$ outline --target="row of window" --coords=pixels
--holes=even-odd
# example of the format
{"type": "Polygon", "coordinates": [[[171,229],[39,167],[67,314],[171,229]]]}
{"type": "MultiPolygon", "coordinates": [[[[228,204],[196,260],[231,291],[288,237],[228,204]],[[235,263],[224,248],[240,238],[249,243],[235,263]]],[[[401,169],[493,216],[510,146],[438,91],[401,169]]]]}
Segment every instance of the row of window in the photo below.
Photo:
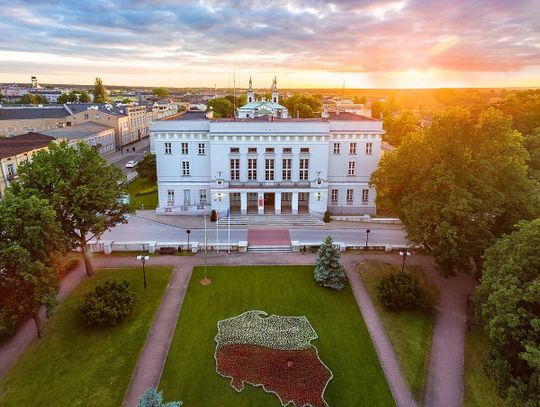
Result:
{"type": "MultiPolygon", "coordinates": [[[[181,142],[181,152],[184,156],[189,154],[189,143],[185,142],[181,142]]],[[[204,143],[198,143],[198,155],[206,155],[206,144],[204,143]]],[[[170,142],[165,142],[164,144],[165,154],[168,155],[172,154],[172,143],[170,142]]]]}
{"type": "MultiPolygon", "coordinates": [[[[186,206],[192,205],[191,198],[191,190],[185,189],[183,192],[183,204],[186,206]]],[[[207,189],[199,189],[199,205],[207,205],[207,189]]],[[[175,190],[169,189],[167,192],[167,202],[168,206],[173,206],[175,203],[175,190]]]]}
{"type": "MultiPolygon", "coordinates": [[[[350,142],[349,145],[349,155],[356,155],[357,153],[357,143],[355,142],[350,142]]],[[[336,155],[340,155],[341,153],[341,143],[337,142],[333,143],[333,154],[336,155]]],[[[368,141],[365,145],[365,154],[368,155],[372,155],[373,149],[373,143],[369,142],[368,141]]]]}
{"type": "MultiPolygon", "coordinates": [[[[275,159],[265,159],[265,181],[271,181],[275,180],[275,159]]],[[[230,180],[240,180],[240,159],[234,158],[230,160],[230,180]]],[[[299,180],[309,180],[309,159],[301,158],[299,164],[299,180]]],[[[292,159],[282,159],[282,180],[292,180],[292,159]]],[[[257,158],[248,158],[248,180],[258,180],[257,165],[257,158]]]]}
{"type": "MultiPolygon", "coordinates": [[[[346,192],[346,203],[351,206],[354,202],[354,190],[352,189],[347,189],[346,192]]],[[[331,203],[333,204],[337,204],[339,199],[339,190],[337,189],[331,189],[331,203]]],[[[362,189],[362,196],[361,198],[362,204],[368,204],[369,200],[369,189],[362,189]]]]}

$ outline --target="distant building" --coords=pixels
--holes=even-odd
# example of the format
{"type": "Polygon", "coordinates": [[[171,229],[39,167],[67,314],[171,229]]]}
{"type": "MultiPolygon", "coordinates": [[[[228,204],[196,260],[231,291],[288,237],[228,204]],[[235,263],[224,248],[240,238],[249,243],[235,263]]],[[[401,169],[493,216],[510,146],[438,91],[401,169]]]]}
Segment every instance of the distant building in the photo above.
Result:
{"type": "Polygon", "coordinates": [[[42,134],[53,137],[60,140],[66,140],[71,145],[75,144],[80,141],[82,141],[95,148],[100,155],[104,155],[116,151],[116,140],[114,127],[108,126],[91,121],[78,125],[40,132],[42,134]]]}
{"type": "Polygon", "coordinates": [[[366,108],[364,104],[345,103],[339,102],[337,103],[327,103],[323,105],[323,112],[322,117],[328,117],[328,114],[331,113],[339,114],[344,112],[356,114],[368,117],[372,117],[370,108],[366,108]]]}
{"type": "Polygon", "coordinates": [[[30,132],[38,132],[46,130],[51,130],[66,125],[69,113],[64,106],[55,106],[34,107],[28,106],[18,106],[0,107],[0,137],[8,137],[23,134],[30,132]]]}
{"type": "Polygon", "coordinates": [[[277,88],[277,78],[273,79],[271,90],[272,95],[270,102],[263,98],[257,101],[253,90],[251,77],[250,79],[247,94],[247,103],[238,109],[237,116],[239,118],[254,118],[265,117],[288,118],[288,109],[285,107],[279,104],[279,94],[277,88]]]}
{"type": "Polygon", "coordinates": [[[45,149],[54,138],[49,136],[33,133],[25,134],[7,138],[0,138],[0,198],[4,195],[5,188],[9,186],[11,182],[17,179],[17,169],[20,164],[31,161],[33,154],[40,150],[45,149]]]}
{"type": "Polygon", "coordinates": [[[40,88],[36,89],[32,89],[27,93],[38,95],[44,97],[50,104],[54,104],[58,103],[58,99],[64,92],[58,89],[47,89],[40,88]]]}

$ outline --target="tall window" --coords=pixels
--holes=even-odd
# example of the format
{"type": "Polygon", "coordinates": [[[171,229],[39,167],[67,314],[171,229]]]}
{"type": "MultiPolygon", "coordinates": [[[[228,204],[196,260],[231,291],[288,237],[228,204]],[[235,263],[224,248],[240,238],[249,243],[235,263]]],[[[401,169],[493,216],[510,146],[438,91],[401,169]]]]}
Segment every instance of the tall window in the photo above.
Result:
{"type": "Polygon", "coordinates": [[[365,150],[365,154],[368,155],[372,155],[372,144],[373,143],[370,142],[366,143],[365,150]]]}
{"type": "Polygon", "coordinates": [[[14,176],[15,174],[15,169],[14,164],[10,163],[11,164],[7,164],[7,175],[10,176],[14,176]]]}
{"type": "Polygon", "coordinates": [[[354,176],[355,174],[355,161],[349,161],[348,166],[348,175],[350,176],[354,176]]]}
{"type": "Polygon", "coordinates": [[[202,205],[206,205],[207,195],[207,190],[205,189],[200,189],[199,192],[199,196],[200,204],[202,205]]]}
{"type": "Polygon", "coordinates": [[[362,204],[367,204],[369,201],[369,189],[363,189],[362,192],[362,204]]]}
{"type": "Polygon", "coordinates": [[[309,176],[309,159],[300,159],[300,180],[308,180],[309,176]]]}
{"type": "Polygon", "coordinates": [[[239,180],[240,178],[240,159],[234,158],[236,159],[230,159],[230,176],[231,180],[239,180]]]}
{"type": "Polygon", "coordinates": [[[188,144],[187,142],[182,142],[181,144],[181,148],[182,154],[187,155],[189,153],[188,144]]]}
{"type": "Polygon", "coordinates": [[[248,180],[257,180],[257,159],[248,159],[248,180]]]}
{"type": "Polygon", "coordinates": [[[352,204],[353,202],[353,189],[347,189],[346,194],[346,200],[347,204],[352,204]]]}
{"type": "Polygon", "coordinates": [[[172,147],[170,142],[165,142],[165,154],[169,155],[172,154],[172,147]]]}
{"type": "Polygon", "coordinates": [[[182,161],[182,172],[183,176],[189,176],[190,174],[190,165],[189,161],[182,161]]]}
{"type": "Polygon", "coordinates": [[[274,179],[274,159],[266,159],[265,162],[265,180],[268,181],[273,181],[274,179]]]}
{"type": "Polygon", "coordinates": [[[205,155],[206,153],[205,143],[199,143],[198,146],[198,155],[205,155]]]}
{"type": "Polygon", "coordinates": [[[190,191],[189,189],[185,189],[184,192],[184,205],[186,206],[190,205],[190,191]]]}
{"type": "Polygon", "coordinates": [[[335,155],[339,155],[340,153],[340,143],[334,143],[333,146],[333,154],[335,155]]]}
{"type": "Polygon", "coordinates": [[[357,153],[357,143],[355,142],[351,142],[349,145],[349,154],[352,155],[356,155],[357,153]]]}
{"type": "Polygon", "coordinates": [[[174,198],[175,200],[174,194],[174,190],[170,189],[168,190],[167,191],[167,205],[170,206],[174,205],[174,198]]]}
{"type": "Polygon", "coordinates": [[[338,200],[338,189],[332,189],[331,192],[331,202],[335,204],[338,200]]]}
{"type": "Polygon", "coordinates": [[[283,180],[291,180],[292,178],[292,159],[283,159],[282,164],[282,176],[283,180]]]}

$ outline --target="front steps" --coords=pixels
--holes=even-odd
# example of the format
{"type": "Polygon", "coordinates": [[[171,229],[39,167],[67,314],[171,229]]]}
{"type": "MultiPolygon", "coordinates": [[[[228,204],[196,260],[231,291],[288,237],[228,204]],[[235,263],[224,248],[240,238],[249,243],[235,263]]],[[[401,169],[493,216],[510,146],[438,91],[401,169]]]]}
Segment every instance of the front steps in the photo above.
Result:
{"type": "MultiPolygon", "coordinates": [[[[240,215],[232,214],[230,220],[230,226],[262,226],[283,227],[306,226],[319,226],[324,225],[324,222],[320,219],[314,216],[307,214],[292,215],[290,214],[277,215],[273,214],[257,215],[240,215]]],[[[227,217],[221,217],[218,221],[220,227],[227,227],[229,223],[227,217]]]]}
{"type": "Polygon", "coordinates": [[[288,253],[292,252],[292,247],[289,245],[249,245],[247,249],[248,252],[257,253],[264,253],[268,252],[273,253],[271,252],[278,253],[288,253]]]}

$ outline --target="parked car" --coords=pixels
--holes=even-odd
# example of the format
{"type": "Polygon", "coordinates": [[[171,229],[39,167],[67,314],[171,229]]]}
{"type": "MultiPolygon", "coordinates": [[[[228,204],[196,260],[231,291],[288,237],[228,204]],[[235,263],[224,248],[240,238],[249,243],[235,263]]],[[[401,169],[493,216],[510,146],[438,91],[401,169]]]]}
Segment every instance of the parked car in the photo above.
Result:
{"type": "Polygon", "coordinates": [[[131,160],[126,163],[125,168],[134,168],[138,163],[138,161],[132,160],[131,160]]]}

